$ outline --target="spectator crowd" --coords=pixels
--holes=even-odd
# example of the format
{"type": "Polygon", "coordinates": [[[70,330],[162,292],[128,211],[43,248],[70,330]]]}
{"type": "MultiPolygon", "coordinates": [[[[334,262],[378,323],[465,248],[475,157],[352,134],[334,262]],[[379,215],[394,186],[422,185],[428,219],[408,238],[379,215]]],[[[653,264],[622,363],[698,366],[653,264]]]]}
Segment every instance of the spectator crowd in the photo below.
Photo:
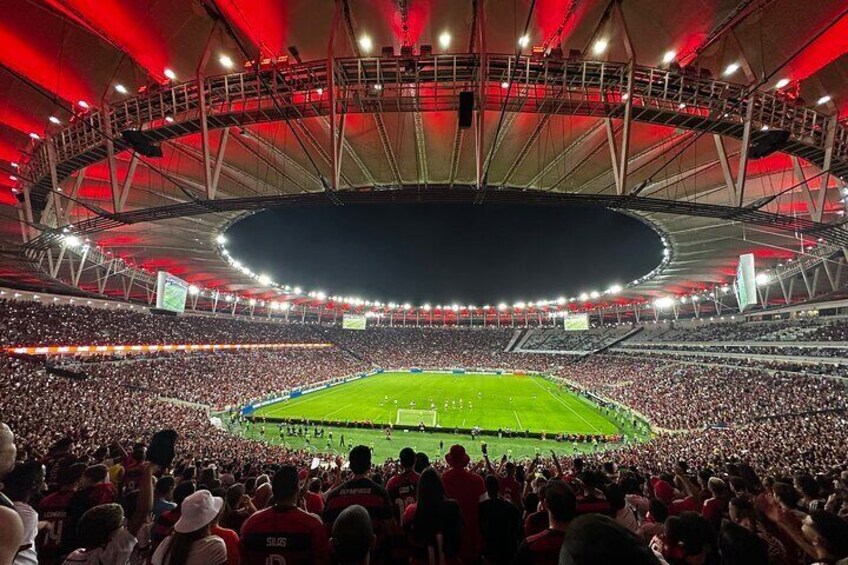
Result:
{"type": "Polygon", "coordinates": [[[514,329],[381,328],[364,332],[344,332],[336,328],[193,317],[163,318],[127,311],[3,302],[4,345],[133,343],[328,342],[334,346],[321,350],[257,351],[77,360],[85,379],[52,375],[35,359],[0,358],[0,484],[0,563],[209,564],[255,563],[434,564],[512,563],[835,564],[848,558],[848,423],[845,388],[839,379],[753,367],[695,364],[674,359],[628,355],[567,356],[505,352],[514,329]],[[372,450],[360,445],[343,458],[233,436],[210,420],[207,407],[221,408],[362,370],[435,366],[492,367],[546,371],[589,393],[631,407],[664,431],[651,440],[577,458],[554,452],[529,460],[453,445],[443,459],[407,448],[386,461],[372,461],[372,450]],[[163,449],[162,438],[161,430],[176,430],[176,444],[163,449]]]}

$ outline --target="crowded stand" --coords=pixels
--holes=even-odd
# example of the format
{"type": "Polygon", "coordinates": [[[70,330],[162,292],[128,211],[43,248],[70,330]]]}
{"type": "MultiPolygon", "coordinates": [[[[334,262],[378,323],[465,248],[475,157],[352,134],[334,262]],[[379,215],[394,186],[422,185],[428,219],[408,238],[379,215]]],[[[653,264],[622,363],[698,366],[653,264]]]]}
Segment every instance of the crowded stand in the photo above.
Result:
{"type": "Polygon", "coordinates": [[[750,322],[723,321],[692,323],[678,323],[646,324],[641,332],[633,336],[629,341],[634,342],[751,342],[755,341],[772,342],[848,342],[848,321],[842,318],[831,319],[823,318],[799,319],[750,322]]]}
{"type": "MultiPolygon", "coordinates": [[[[83,307],[72,313],[38,304],[27,312],[45,323],[73,320],[57,329],[33,330],[37,343],[132,342],[135,338],[166,341],[318,341],[334,344],[320,350],[256,351],[67,359],[58,366],[77,365],[86,378],[74,379],[50,374],[39,359],[6,357],[0,361],[0,395],[5,399],[0,428],[0,509],[13,511],[21,527],[21,544],[0,556],[16,563],[264,563],[280,557],[294,563],[477,563],[823,563],[848,558],[848,423],[843,380],[757,368],[684,363],[675,359],[619,354],[576,356],[505,352],[514,329],[371,328],[361,333],[326,326],[266,323],[195,317],[171,318],[83,307]],[[481,453],[480,445],[454,445],[444,455],[401,450],[398,458],[373,462],[369,447],[356,447],[347,456],[285,447],[235,435],[211,419],[208,407],[221,408],[374,367],[518,367],[548,372],[589,395],[618,403],[648,418],[658,433],[650,442],[625,444],[578,457],[552,440],[552,451],[533,460],[481,453]],[[172,461],[144,453],[162,451],[154,433],[171,429],[178,432],[172,461]],[[295,535],[301,541],[292,548],[270,541],[295,535]],[[586,548],[586,530],[608,541],[586,548]],[[95,340],[96,324],[106,320],[108,332],[95,340]],[[192,328],[182,336],[174,324],[192,328]]],[[[7,324],[6,345],[30,343],[21,332],[35,322],[13,317],[7,324]]],[[[0,513],[1,526],[10,533],[11,515],[0,513]]]]}
{"type": "Polygon", "coordinates": [[[515,351],[544,351],[591,352],[605,348],[624,338],[633,330],[629,327],[623,326],[605,326],[583,331],[566,332],[558,328],[530,329],[516,346],[515,351]]]}

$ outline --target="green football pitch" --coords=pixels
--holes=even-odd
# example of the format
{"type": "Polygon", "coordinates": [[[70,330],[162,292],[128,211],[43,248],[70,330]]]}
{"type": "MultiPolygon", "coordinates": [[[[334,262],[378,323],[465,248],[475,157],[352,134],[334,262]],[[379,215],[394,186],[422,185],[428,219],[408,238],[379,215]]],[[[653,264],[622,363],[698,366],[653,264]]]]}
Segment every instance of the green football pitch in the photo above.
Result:
{"type": "Polygon", "coordinates": [[[616,434],[620,429],[599,407],[539,376],[504,374],[463,374],[386,372],[260,408],[253,415],[258,418],[307,419],[315,421],[355,422],[370,421],[376,424],[398,424],[415,425],[423,421],[430,430],[435,425],[444,429],[479,427],[486,430],[507,429],[536,432],[583,434],[616,434]]]}

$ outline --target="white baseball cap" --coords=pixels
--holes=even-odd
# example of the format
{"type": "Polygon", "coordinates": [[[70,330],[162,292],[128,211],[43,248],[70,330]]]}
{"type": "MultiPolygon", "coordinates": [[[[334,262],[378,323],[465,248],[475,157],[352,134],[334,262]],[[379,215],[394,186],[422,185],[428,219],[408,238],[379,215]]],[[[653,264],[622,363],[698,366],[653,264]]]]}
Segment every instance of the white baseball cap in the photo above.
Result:
{"type": "Polygon", "coordinates": [[[174,526],[174,531],[178,533],[189,533],[197,530],[211,523],[219,513],[223,505],[224,501],[222,497],[215,497],[207,490],[200,490],[185,498],[181,505],[181,516],[174,526]]]}

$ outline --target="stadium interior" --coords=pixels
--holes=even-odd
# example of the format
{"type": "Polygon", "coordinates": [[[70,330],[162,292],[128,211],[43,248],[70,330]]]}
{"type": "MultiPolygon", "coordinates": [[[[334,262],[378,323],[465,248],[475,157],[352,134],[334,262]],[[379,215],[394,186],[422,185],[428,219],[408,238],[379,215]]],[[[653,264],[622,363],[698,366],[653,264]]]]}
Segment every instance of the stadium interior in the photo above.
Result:
{"type": "MultiPolygon", "coordinates": [[[[0,0],[0,225],[0,564],[546,565],[551,564],[848,565],[848,134],[848,6],[841,0],[197,0],[0,0]],[[420,204],[599,209],[627,217],[654,238],[649,272],[577,290],[564,279],[559,295],[457,302],[347,293],[332,279],[311,288],[267,271],[249,221],[264,210],[349,209],[378,203],[387,207],[420,204]]],[[[519,230],[508,237],[517,250],[556,248],[519,230]]],[[[570,244],[592,248],[576,228],[570,244]]],[[[306,245],[290,238],[264,245],[306,245]]]]}

